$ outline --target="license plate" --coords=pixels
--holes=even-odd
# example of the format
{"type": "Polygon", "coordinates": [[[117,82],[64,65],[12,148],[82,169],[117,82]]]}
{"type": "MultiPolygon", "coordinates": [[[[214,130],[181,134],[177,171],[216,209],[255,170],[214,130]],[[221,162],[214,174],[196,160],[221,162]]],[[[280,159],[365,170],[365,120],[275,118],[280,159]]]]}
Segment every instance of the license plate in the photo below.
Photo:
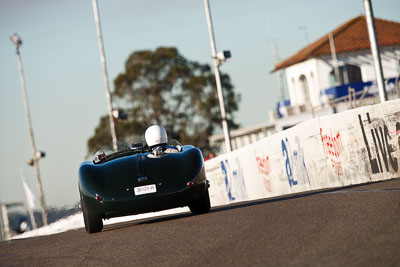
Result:
{"type": "Polygon", "coordinates": [[[156,192],[156,185],[154,184],[150,184],[152,185],[148,185],[136,187],[134,188],[134,192],[136,196],[145,194],[154,193],[156,192]]]}

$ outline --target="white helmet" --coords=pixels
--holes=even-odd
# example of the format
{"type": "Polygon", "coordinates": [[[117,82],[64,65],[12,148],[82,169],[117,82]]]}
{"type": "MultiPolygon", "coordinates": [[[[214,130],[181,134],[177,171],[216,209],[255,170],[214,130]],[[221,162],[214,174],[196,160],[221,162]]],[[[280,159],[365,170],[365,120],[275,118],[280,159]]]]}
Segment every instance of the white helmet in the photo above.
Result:
{"type": "Polygon", "coordinates": [[[158,125],[152,125],[146,130],[145,135],[145,139],[148,146],[151,147],[161,144],[167,144],[168,140],[167,133],[165,129],[162,126],[158,125]]]}

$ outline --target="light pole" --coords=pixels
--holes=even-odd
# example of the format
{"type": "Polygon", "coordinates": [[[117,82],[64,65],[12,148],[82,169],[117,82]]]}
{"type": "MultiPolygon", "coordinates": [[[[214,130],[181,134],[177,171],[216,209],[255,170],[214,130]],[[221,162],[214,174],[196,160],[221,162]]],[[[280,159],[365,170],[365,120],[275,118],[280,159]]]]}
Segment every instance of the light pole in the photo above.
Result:
{"type": "Polygon", "coordinates": [[[29,215],[33,230],[37,229],[37,227],[35,219],[33,210],[34,208],[34,196],[32,192],[24,174],[22,168],[20,170],[20,174],[22,183],[24,190],[26,198],[27,206],[29,215]]]}
{"type": "Polygon", "coordinates": [[[299,26],[298,29],[303,31],[304,33],[304,37],[306,47],[308,44],[309,46],[309,41],[307,27],[305,26],[299,26]]]}
{"type": "MultiPolygon", "coordinates": [[[[307,28],[306,26],[299,26],[298,29],[304,31],[305,44],[307,48],[307,59],[311,57],[311,53],[309,45],[309,40],[307,28]]],[[[308,92],[309,99],[306,99],[306,105],[307,103],[309,107],[311,112],[312,118],[316,117],[315,116],[312,103],[311,100],[312,95],[310,91],[310,88],[307,84],[307,88],[304,89],[304,91],[308,90],[307,94],[308,92]]],[[[308,84],[308,82],[306,79],[306,83],[308,84]]]]}
{"type": "Polygon", "coordinates": [[[210,11],[209,2],[208,0],[204,0],[204,3],[207,21],[210,41],[212,53],[213,63],[215,72],[215,76],[216,82],[221,114],[222,124],[224,135],[226,147],[226,151],[228,152],[232,151],[231,144],[229,129],[226,116],[223,96],[220,76],[219,67],[221,63],[231,56],[229,51],[223,51],[217,54],[216,50],[216,46],[214,37],[213,28],[210,11]]]}
{"type": "Polygon", "coordinates": [[[378,87],[379,94],[381,103],[382,103],[388,100],[387,93],[385,89],[382,66],[381,61],[378,42],[377,37],[375,23],[371,1],[369,0],[363,0],[366,15],[366,19],[371,47],[372,56],[373,58],[376,76],[378,87]]]}
{"type": "Polygon", "coordinates": [[[22,44],[22,41],[18,35],[15,33],[10,36],[12,42],[15,44],[19,71],[24,102],[30,137],[32,152],[32,162],[36,172],[38,186],[39,188],[40,199],[40,203],[42,214],[43,222],[46,227],[47,223],[47,213],[46,209],[44,193],[41,181],[39,166],[39,160],[42,156],[40,151],[37,151],[33,131],[31,117],[28,98],[26,88],[24,75],[23,70],[21,57],[20,53],[19,48],[22,44]]]}
{"type": "MultiPolygon", "coordinates": [[[[274,39],[271,27],[271,24],[268,23],[268,38],[271,46],[273,61],[276,66],[279,62],[280,61],[279,56],[278,49],[277,47],[275,37],[274,39]]],[[[280,101],[282,101],[282,103],[285,99],[285,93],[283,80],[282,75],[282,71],[279,71],[276,73],[277,77],[278,87],[280,91],[280,101]]]]}
{"type": "Polygon", "coordinates": [[[105,54],[101,28],[99,13],[97,2],[97,0],[93,0],[92,2],[95,20],[98,39],[102,66],[104,76],[104,80],[106,93],[107,102],[109,117],[111,135],[112,137],[113,149],[115,152],[118,150],[117,145],[117,138],[114,120],[113,115],[112,102],[110,90],[109,81],[106,62],[105,54]]]}
{"type": "Polygon", "coordinates": [[[329,34],[329,39],[331,54],[332,59],[334,67],[334,72],[336,81],[335,84],[337,86],[341,85],[340,76],[338,65],[338,62],[336,52],[333,35],[331,31],[329,34]]]}

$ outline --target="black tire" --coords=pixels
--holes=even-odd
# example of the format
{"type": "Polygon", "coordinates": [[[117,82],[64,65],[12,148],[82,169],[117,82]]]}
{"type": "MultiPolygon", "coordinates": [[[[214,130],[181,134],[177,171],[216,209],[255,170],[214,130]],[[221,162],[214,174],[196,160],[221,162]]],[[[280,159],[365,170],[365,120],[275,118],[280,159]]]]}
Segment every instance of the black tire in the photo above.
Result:
{"type": "Polygon", "coordinates": [[[85,203],[82,198],[82,195],[81,198],[81,205],[85,227],[86,230],[89,234],[99,232],[103,229],[103,222],[101,217],[95,214],[90,213],[87,209],[85,203]]]}
{"type": "Polygon", "coordinates": [[[190,211],[194,214],[198,215],[199,214],[204,214],[209,212],[211,208],[211,207],[208,188],[206,187],[205,193],[199,198],[191,201],[188,206],[189,206],[190,211]]]}

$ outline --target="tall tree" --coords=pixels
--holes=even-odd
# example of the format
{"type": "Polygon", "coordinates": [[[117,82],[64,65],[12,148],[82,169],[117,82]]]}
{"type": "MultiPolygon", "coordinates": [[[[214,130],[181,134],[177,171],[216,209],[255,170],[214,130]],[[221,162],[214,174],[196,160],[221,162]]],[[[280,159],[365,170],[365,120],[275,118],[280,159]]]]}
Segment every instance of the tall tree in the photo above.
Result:
{"type": "MultiPolygon", "coordinates": [[[[214,74],[212,73],[209,65],[188,60],[180,54],[176,48],[160,47],[153,51],[148,50],[132,52],[125,64],[125,72],[118,75],[114,82],[113,103],[126,111],[129,119],[116,122],[117,136],[119,141],[137,142],[144,141],[144,132],[149,125],[156,124],[162,125],[166,129],[170,139],[176,139],[185,144],[191,144],[205,151],[209,151],[208,137],[221,127],[221,119],[214,74]]],[[[234,122],[233,113],[238,110],[238,103],[241,97],[235,91],[227,74],[221,74],[221,81],[223,90],[228,123],[231,129],[237,128],[238,124],[234,122]]],[[[98,149],[111,147],[111,137],[108,124],[108,116],[102,116],[94,134],[88,141],[88,154],[94,153],[98,149]]]]}

